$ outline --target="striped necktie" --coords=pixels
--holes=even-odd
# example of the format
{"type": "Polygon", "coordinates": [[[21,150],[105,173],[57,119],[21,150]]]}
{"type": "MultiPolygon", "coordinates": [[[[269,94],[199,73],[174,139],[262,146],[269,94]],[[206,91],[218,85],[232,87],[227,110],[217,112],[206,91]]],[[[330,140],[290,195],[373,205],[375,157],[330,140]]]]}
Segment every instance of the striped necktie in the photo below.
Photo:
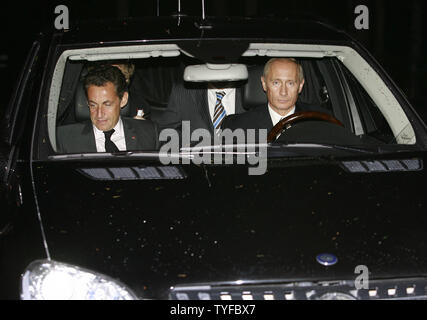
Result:
{"type": "Polygon", "coordinates": [[[215,130],[216,130],[220,129],[222,122],[226,116],[226,112],[224,107],[222,103],[222,99],[224,98],[225,94],[226,93],[222,91],[220,92],[216,92],[217,99],[214,111],[213,125],[215,130]]]}

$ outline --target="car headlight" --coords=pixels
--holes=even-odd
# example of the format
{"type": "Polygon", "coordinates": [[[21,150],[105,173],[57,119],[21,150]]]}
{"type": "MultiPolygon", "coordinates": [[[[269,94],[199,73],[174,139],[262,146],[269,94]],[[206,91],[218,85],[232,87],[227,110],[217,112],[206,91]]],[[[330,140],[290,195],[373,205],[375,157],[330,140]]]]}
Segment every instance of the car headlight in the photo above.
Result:
{"type": "Polygon", "coordinates": [[[137,299],[136,295],[124,285],[117,281],[107,276],[75,266],[46,260],[39,260],[30,264],[25,271],[22,277],[22,284],[21,299],[26,300],[132,300],[137,299]]]}

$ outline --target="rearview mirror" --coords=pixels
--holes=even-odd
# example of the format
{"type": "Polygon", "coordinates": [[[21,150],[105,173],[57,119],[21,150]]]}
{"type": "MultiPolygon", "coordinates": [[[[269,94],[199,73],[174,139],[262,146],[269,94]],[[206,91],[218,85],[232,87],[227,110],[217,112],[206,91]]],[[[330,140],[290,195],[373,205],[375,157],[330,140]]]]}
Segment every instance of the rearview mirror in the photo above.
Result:
{"type": "Polygon", "coordinates": [[[184,80],[190,82],[218,82],[239,81],[243,81],[248,79],[248,71],[246,65],[242,64],[205,64],[203,65],[194,65],[186,67],[184,73],[184,80]]]}

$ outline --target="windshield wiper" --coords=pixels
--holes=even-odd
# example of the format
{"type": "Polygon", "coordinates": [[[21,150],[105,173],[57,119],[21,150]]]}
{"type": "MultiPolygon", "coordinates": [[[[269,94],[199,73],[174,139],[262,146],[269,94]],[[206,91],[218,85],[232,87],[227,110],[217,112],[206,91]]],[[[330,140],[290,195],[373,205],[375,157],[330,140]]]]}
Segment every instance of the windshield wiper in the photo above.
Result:
{"type": "Polygon", "coordinates": [[[106,159],[141,158],[145,158],[149,159],[158,158],[160,153],[156,152],[142,152],[122,151],[112,153],[96,153],[98,152],[90,153],[81,153],[67,154],[53,155],[48,157],[49,160],[73,160],[106,159]]]}
{"type": "Polygon", "coordinates": [[[379,150],[378,146],[373,147],[372,145],[371,148],[371,149],[375,149],[375,151],[369,149],[353,146],[349,146],[333,144],[334,145],[329,145],[334,149],[348,151],[360,153],[371,154],[378,154],[379,150]]]}
{"type": "Polygon", "coordinates": [[[365,148],[354,146],[350,146],[334,144],[320,143],[295,143],[293,144],[274,144],[271,146],[280,146],[282,149],[283,147],[290,148],[295,148],[314,149],[312,148],[318,149],[318,148],[338,150],[347,151],[366,154],[378,154],[379,150],[379,146],[369,146],[369,148],[365,148]]]}
{"type": "Polygon", "coordinates": [[[268,143],[263,144],[236,144],[214,145],[199,146],[191,147],[182,147],[180,150],[180,154],[203,153],[211,153],[215,154],[216,153],[231,154],[240,153],[251,154],[255,153],[257,149],[262,148],[268,148],[268,143]]]}

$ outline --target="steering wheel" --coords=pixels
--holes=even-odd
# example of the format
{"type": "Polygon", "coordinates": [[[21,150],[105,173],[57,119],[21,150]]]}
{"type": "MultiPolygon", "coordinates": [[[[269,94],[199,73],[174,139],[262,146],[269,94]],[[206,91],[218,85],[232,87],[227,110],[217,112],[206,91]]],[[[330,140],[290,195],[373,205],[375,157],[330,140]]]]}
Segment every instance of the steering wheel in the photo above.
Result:
{"type": "Polygon", "coordinates": [[[298,122],[315,120],[316,121],[321,120],[319,121],[324,121],[344,127],[344,126],[339,120],[332,116],[328,114],[319,112],[300,112],[289,116],[283,119],[274,126],[271,130],[268,135],[267,142],[270,143],[275,141],[278,135],[282,133],[284,130],[288,129],[293,125],[298,122]]]}

